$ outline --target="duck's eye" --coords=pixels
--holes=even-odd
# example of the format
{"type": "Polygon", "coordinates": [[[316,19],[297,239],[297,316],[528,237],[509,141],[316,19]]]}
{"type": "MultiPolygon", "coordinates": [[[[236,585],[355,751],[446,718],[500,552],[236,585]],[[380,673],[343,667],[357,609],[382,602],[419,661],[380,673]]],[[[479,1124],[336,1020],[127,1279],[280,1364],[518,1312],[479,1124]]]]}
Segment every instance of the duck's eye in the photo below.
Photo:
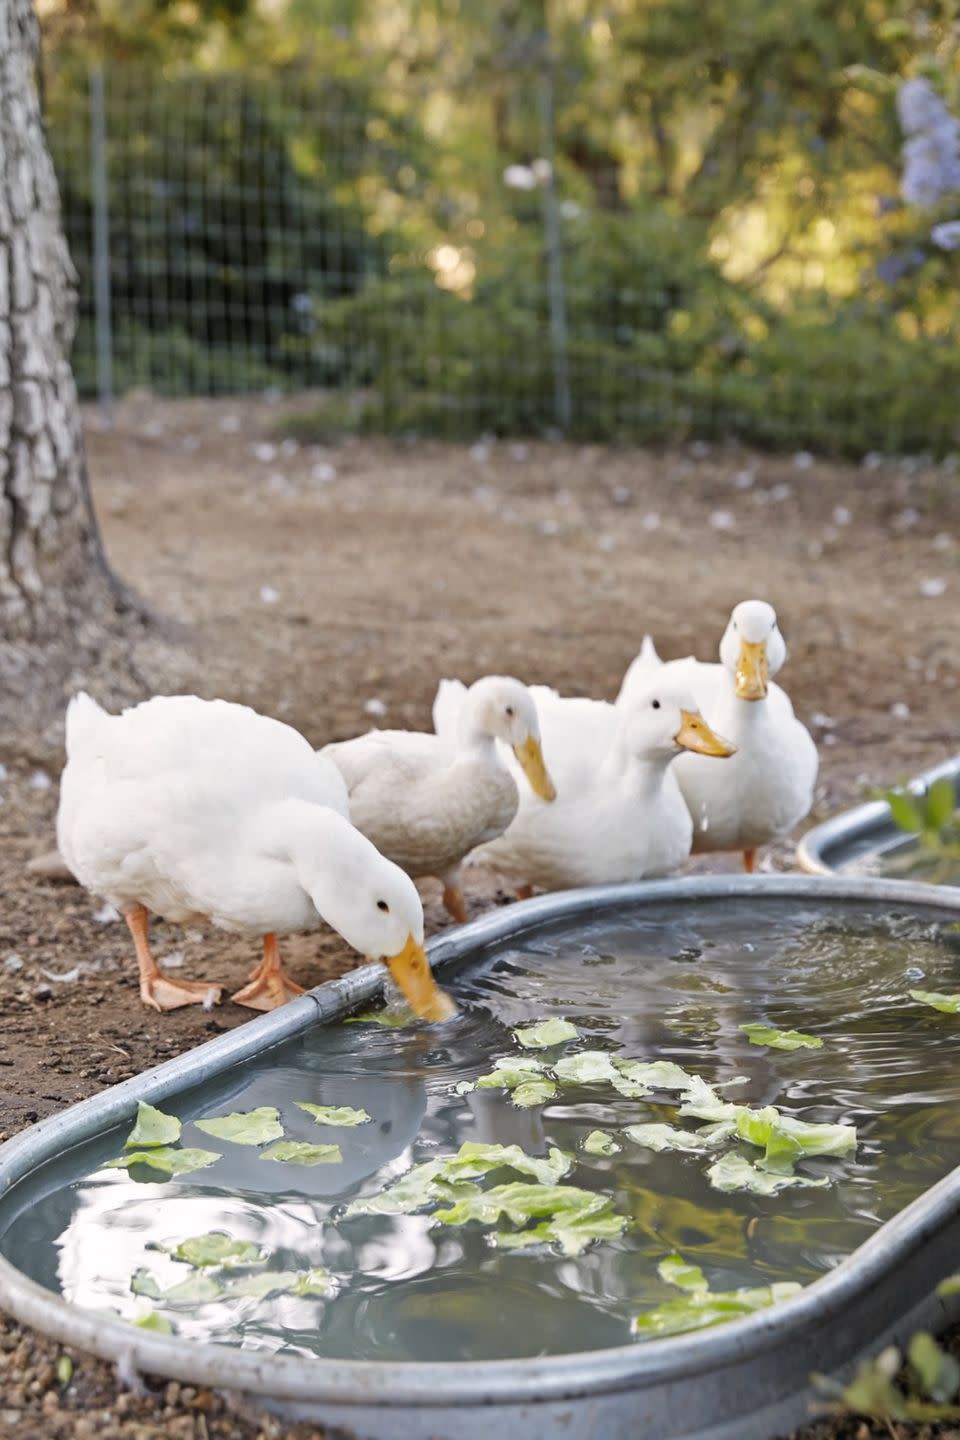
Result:
{"type": "Polygon", "coordinates": [[[506,706],[506,715],[511,718],[515,717],[514,716],[514,708],[511,706],[506,706]]]}
{"type": "Polygon", "coordinates": [[[661,702],[657,699],[652,700],[652,708],[657,709],[661,708],[661,702]]]}
{"type": "Polygon", "coordinates": [[[381,899],[377,901],[377,908],[384,912],[389,913],[389,905],[385,900],[381,899]]]}

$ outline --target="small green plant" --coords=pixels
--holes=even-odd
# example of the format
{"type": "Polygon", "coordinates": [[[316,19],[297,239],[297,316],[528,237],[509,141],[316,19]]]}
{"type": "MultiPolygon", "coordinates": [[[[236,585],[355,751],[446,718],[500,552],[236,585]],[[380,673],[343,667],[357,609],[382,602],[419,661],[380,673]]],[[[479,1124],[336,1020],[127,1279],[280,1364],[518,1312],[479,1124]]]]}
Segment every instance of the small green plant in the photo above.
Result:
{"type": "Polygon", "coordinates": [[[902,1422],[930,1423],[960,1420],[960,1364],[954,1356],[940,1347],[928,1332],[919,1332],[911,1338],[905,1358],[895,1346],[891,1346],[861,1364],[850,1382],[845,1386],[824,1376],[813,1377],[820,1389],[832,1398],[828,1407],[832,1413],[866,1416],[888,1424],[902,1422]]]}
{"type": "Polygon", "coordinates": [[[882,791],[881,796],[889,806],[894,822],[899,829],[917,837],[917,842],[924,854],[935,862],[936,868],[930,879],[947,879],[950,868],[960,860],[960,818],[956,788],[952,780],[944,776],[935,781],[925,792],[917,793],[905,790],[882,791]]]}

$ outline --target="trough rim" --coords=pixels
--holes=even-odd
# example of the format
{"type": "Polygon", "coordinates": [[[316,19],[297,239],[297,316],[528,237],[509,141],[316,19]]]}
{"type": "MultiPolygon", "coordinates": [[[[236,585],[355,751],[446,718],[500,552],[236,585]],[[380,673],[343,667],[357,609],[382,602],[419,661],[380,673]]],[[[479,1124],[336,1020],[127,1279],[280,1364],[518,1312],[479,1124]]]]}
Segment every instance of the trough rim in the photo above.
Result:
{"type": "MultiPolygon", "coordinates": [[[[810,875],[825,876],[837,876],[849,873],[844,868],[829,864],[824,857],[833,848],[866,837],[880,825],[891,820],[890,808],[885,799],[867,802],[832,817],[807,831],[798,842],[796,849],[796,860],[801,870],[810,875]]],[[[946,777],[960,782],[960,753],[912,778],[904,788],[908,791],[917,794],[925,792],[936,780],[946,777]]],[[[937,891],[960,888],[953,886],[934,886],[937,891]]]]}
{"type": "MultiPolygon", "coordinates": [[[[31,1280],[0,1255],[0,1305],[15,1318],[59,1341],[143,1372],[190,1383],[246,1391],[272,1400],[348,1406],[437,1407],[477,1404],[547,1403],[695,1379],[763,1354],[829,1324],[897,1267],[909,1265],[936,1232],[960,1213],[960,1165],[884,1225],[835,1268],[774,1308],[693,1334],[550,1357],[460,1362],[330,1360],[249,1352],[222,1345],[188,1342],[83,1310],[31,1280]]],[[[317,988],[283,1007],[45,1119],[0,1147],[0,1208],[9,1190],[43,1163],[103,1129],[133,1118],[139,1098],[157,1103],[321,1022],[334,1020],[383,993],[384,971],[373,963],[317,988]]],[[[656,904],[756,897],[779,900],[878,902],[960,914],[960,889],[903,881],[782,875],[710,875],[562,892],[527,901],[487,915],[434,940],[427,949],[432,965],[440,970],[472,950],[577,913],[656,904]]]]}

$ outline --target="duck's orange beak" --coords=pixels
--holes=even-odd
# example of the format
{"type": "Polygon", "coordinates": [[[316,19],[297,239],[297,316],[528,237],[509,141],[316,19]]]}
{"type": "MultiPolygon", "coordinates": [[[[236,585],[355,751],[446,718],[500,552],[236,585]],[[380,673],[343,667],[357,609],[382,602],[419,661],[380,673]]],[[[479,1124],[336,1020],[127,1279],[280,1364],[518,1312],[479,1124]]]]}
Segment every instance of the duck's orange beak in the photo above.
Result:
{"type": "Polygon", "coordinates": [[[768,666],[765,641],[755,643],[741,640],[740,649],[735,675],[736,694],[739,698],[749,701],[758,701],[766,698],[768,687],[768,666]]]}
{"type": "Polygon", "coordinates": [[[522,743],[514,747],[514,753],[525,774],[531,788],[538,797],[547,802],[551,802],[556,799],[557,792],[546,766],[539,740],[529,735],[522,743]]]}
{"type": "Polygon", "coordinates": [[[681,725],[674,738],[675,742],[679,747],[701,755],[725,758],[736,753],[736,747],[712,731],[700,713],[681,708],[681,725]]]}
{"type": "Polygon", "coordinates": [[[438,987],[433,977],[423,945],[417,942],[410,934],[401,952],[385,960],[394,980],[417,1015],[428,1021],[435,1022],[447,1019],[456,1013],[456,1007],[450,997],[438,987]]]}

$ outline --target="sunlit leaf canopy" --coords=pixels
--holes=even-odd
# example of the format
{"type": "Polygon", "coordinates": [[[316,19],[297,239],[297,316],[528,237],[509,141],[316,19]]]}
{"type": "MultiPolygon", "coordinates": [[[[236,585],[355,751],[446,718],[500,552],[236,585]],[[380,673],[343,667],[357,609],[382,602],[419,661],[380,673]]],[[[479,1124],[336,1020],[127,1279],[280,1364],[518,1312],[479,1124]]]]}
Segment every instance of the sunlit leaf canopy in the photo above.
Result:
{"type": "MultiPolygon", "coordinates": [[[[901,134],[894,100],[902,79],[925,75],[955,113],[960,105],[957,0],[922,7],[893,0],[813,0],[802,7],[759,0],[525,0],[447,0],[327,2],[323,0],[42,0],[53,109],[97,58],[119,85],[116,67],[146,65],[186,106],[238,76],[253,89],[231,119],[240,170],[251,128],[267,131],[275,150],[277,252],[264,257],[266,274],[276,272],[288,210],[318,188],[345,237],[335,264],[321,253],[297,262],[311,278],[303,299],[303,335],[283,335],[284,355],[322,345],[337,383],[382,381],[380,355],[390,339],[405,354],[404,384],[420,392],[442,383],[476,394],[491,383],[490,352],[539,345],[545,322],[543,208],[548,179],[545,96],[553,113],[555,198],[561,209],[573,380],[611,359],[604,400],[617,415],[643,372],[682,375],[691,409],[716,395],[728,409],[751,412],[752,389],[779,374],[779,404],[788,418],[807,405],[811,387],[859,389],[897,413],[897,395],[911,384],[917,394],[955,378],[946,343],[952,332],[960,258],[930,238],[934,225],[960,217],[960,193],[943,195],[932,208],[900,200],[901,134]],[[347,336],[364,335],[368,349],[345,347],[347,336]],[[421,337],[445,343],[439,361],[421,337]]],[[[825,416],[810,438],[863,449],[870,440],[870,420],[841,435],[843,416],[825,416]]],[[[503,423],[519,428],[539,417],[549,377],[537,375],[503,423]]],[[[893,438],[915,443],[905,399],[893,438]]]]}

